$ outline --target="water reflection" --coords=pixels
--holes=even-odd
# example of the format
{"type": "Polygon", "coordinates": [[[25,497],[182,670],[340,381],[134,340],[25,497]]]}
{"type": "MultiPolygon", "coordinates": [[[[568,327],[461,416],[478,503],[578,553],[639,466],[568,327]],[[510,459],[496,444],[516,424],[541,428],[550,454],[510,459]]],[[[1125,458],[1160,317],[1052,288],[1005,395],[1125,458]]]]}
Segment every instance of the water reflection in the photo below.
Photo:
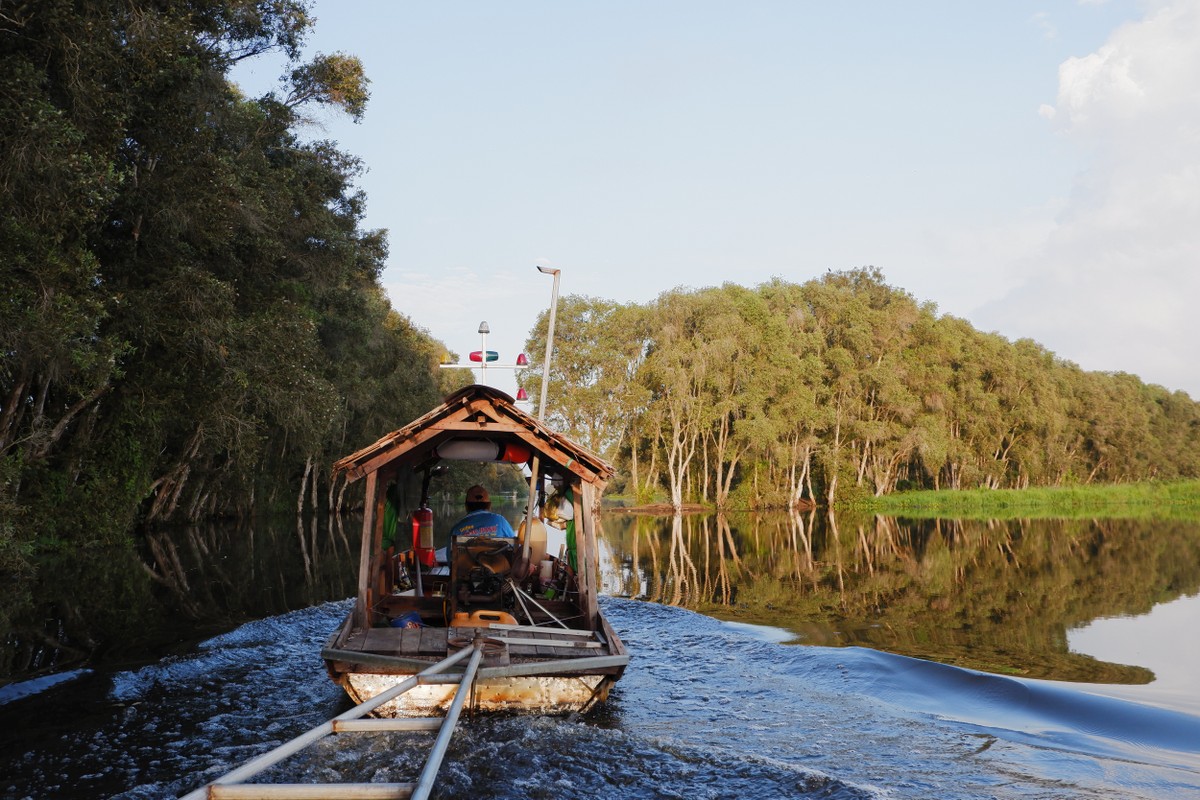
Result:
{"type": "MultiPolygon", "coordinates": [[[[859,645],[998,673],[1097,683],[1147,683],[1156,664],[1140,660],[1133,637],[1118,638],[1095,658],[1070,652],[1067,632],[1100,618],[1145,614],[1159,604],[1200,591],[1200,523],[1103,520],[994,522],[832,518],[816,514],[697,515],[680,517],[605,513],[601,519],[603,588],[608,593],[689,608],[724,619],[789,630],[795,642],[826,645],[859,645]]],[[[0,677],[25,677],[84,664],[127,663],[155,657],[246,621],[354,595],[360,520],[308,516],[158,531],[124,547],[51,553],[44,557],[28,602],[12,603],[0,661],[0,677]]],[[[438,538],[443,541],[457,515],[448,507],[438,517],[438,538]]]]}
{"type": "Polygon", "coordinates": [[[159,604],[172,613],[197,622],[212,623],[237,622],[269,616],[352,595],[356,584],[357,542],[352,545],[342,518],[309,516],[292,520],[272,520],[255,523],[209,525],[149,533],[145,539],[144,568],[159,587],[159,604]]]}
{"type": "Polygon", "coordinates": [[[1068,631],[1068,640],[1073,651],[1104,659],[1132,658],[1153,670],[1157,679],[1151,687],[1136,687],[1136,694],[1122,688],[1096,687],[1103,693],[1200,715],[1200,640],[1192,634],[1200,617],[1200,595],[1177,598],[1157,605],[1148,614],[1102,618],[1068,631]]]}
{"type": "Polygon", "coordinates": [[[1154,605],[1200,588],[1200,524],[1192,522],[1146,522],[1119,520],[1013,520],[1009,521],[903,520],[888,517],[838,518],[817,513],[666,516],[605,514],[602,530],[608,561],[604,566],[605,587],[610,593],[690,608],[719,618],[781,627],[794,632],[796,642],[826,645],[858,645],[1003,674],[1099,683],[1148,683],[1154,674],[1136,662],[1136,653],[1106,653],[1109,662],[1070,652],[1066,632],[1099,617],[1146,613],[1154,605]]]}
{"type": "Polygon", "coordinates": [[[37,576],[24,601],[10,606],[0,653],[0,678],[24,678],[81,665],[126,664],[154,658],[240,623],[352,595],[356,581],[357,545],[339,518],[311,517],[219,523],[149,532],[120,546],[45,553],[39,559],[37,576]]]}
{"type": "MultiPolygon", "coordinates": [[[[82,666],[125,665],[157,657],[244,622],[351,596],[356,593],[361,516],[307,515],[206,523],[198,526],[146,531],[120,545],[44,551],[37,556],[37,571],[22,586],[8,588],[0,612],[0,683],[82,666]]],[[[446,546],[451,526],[465,513],[460,503],[442,502],[435,517],[435,546],[446,546]]],[[[514,522],[522,518],[523,506],[499,503],[496,509],[514,522]]]]}

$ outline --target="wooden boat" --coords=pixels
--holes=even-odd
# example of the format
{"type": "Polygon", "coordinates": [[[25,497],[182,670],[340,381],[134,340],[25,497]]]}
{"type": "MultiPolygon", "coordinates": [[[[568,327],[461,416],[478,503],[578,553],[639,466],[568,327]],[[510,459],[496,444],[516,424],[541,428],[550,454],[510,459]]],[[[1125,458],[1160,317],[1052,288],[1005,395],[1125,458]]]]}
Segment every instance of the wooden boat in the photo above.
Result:
{"type": "MultiPolygon", "coordinates": [[[[583,711],[604,700],[630,660],[625,646],[599,610],[595,507],[612,468],[596,455],[555,432],[518,408],[506,393],[485,385],[472,385],[455,393],[427,414],[333,465],[349,481],[366,479],[357,598],[353,609],[322,651],[330,676],[345,688],[356,703],[363,702],[468,646],[482,646],[484,655],[470,698],[475,709],[551,713],[583,711]],[[523,462],[537,478],[530,483],[541,488],[543,477],[558,477],[571,491],[576,543],[574,570],[568,558],[539,551],[538,523],[521,527],[518,539],[458,537],[449,543],[446,565],[432,560],[431,517],[425,503],[431,473],[447,458],[523,462]],[[386,551],[383,546],[387,494],[423,484],[421,509],[414,513],[413,539],[386,551]]],[[[376,709],[378,716],[423,716],[448,708],[458,687],[454,682],[422,678],[421,684],[376,709]]],[[[410,520],[401,516],[398,537],[402,541],[410,520]]]]}

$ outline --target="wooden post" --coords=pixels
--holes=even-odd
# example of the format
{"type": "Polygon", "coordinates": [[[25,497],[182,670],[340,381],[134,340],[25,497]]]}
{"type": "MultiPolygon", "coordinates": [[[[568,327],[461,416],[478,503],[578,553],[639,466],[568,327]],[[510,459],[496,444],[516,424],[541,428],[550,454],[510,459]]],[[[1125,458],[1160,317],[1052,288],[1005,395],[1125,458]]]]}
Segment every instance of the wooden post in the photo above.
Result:
{"type": "Polygon", "coordinates": [[[370,584],[372,553],[374,549],[377,483],[377,472],[371,471],[366,476],[359,570],[358,593],[354,614],[355,627],[364,628],[369,626],[368,590],[370,584]]]}
{"type": "Polygon", "coordinates": [[[539,484],[540,454],[535,451],[531,463],[531,474],[524,527],[519,536],[519,555],[515,571],[518,580],[522,580],[530,573],[531,549],[530,541],[539,484]]]}
{"type": "Polygon", "coordinates": [[[579,567],[577,578],[586,588],[582,610],[587,618],[589,628],[594,629],[598,614],[597,596],[599,588],[598,564],[594,513],[596,497],[595,488],[591,483],[580,481],[581,492],[575,492],[575,505],[576,533],[579,552],[579,567]]]}

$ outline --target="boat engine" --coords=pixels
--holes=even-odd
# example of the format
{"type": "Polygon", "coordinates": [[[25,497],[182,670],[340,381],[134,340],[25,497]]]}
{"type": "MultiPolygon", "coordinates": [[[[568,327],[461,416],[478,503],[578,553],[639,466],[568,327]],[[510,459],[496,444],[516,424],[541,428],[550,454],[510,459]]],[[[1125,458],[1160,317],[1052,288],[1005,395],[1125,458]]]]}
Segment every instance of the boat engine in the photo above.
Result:
{"type": "Polygon", "coordinates": [[[515,602],[510,580],[515,554],[513,539],[481,538],[461,539],[455,543],[454,573],[455,595],[459,608],[471,606],[484,606],[495,609],[510,609],[515,602]]]}

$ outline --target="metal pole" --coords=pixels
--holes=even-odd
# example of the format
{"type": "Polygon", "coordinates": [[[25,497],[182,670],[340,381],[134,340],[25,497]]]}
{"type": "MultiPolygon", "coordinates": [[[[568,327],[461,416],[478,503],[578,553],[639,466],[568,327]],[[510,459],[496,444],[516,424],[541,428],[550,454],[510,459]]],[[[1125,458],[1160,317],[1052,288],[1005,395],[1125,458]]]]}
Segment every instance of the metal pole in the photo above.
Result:
{"type": "MultiPolygon", "coordinates": [[[[559,288],[560,270],[537,266],[538,272],[553,275],[553,284],[546,347],[543,365],[543,373],[539,400],[538,421],[543,421],[545,412],[549,369],[551,360],[558,294],[559,288]]],[[[530,481],[524,535],[522,542],[519,564],[523,569],[519,572],[526,572],[530,563],[531,550],[529,539],[533,524],[538,474],[540,467],[540,458],[535,453],[531,465],[532,469],[530,481]]],[[[520,573],[520,578],[524,579],[525,575],[520,573]]]]}
{"type": "Polygon", "coordinates": [[[413,800],[426,800],[429,795],[467,695],[474,681],[478,667],[483,655],[483,640],[477,637],[472,649],[471,659],[466,668],[461,682],[445,718],[429,757],[412,794],[413,800]]]}
{"type": "Polygon", "coordinates": [[[227,774],[184,796],[181,800],[202,800],[209,797],[209,786],[221,786],[240,783],[292,755],[333,732],[335,723],[361,718],[377,707],[407,691],[418,684],[421,677],[434,675],[444,671],[470,654],[469,650],[463,649],[385,691],[282,745],[255,758],[227,774]]]}
{"type": "Polygon", "coordinates": [[[553,287],[549,321],[539,404],[538,421],[544,420],[547,397],[547,390],[556,318],[556,310],[559,288],[560,270],[539,266],[536,268],[544,274],[549,274],[553,276],[553,287]]]}
{"type": "Polygon", "coordinates": [[[480,375],[479,384],[486,384],[487,352],[486,343],[487,335],[490,330],[485,320],[479,327],[478,332],[481,336],[481,358],[480,375]]]}
{"type": "MultiPolygon", "coordinates": [[[[515,582],[510,579],[510,584],[516,593],[517,598],[520,600],[523,595],[542,611],[549,616],[552,620],[565,629],[569,629],[569,627],[551,612],[539,603],[532,596],[525,593],[515,582]]],[[[522,599],[522,605],[524,608],[524,602],[522,599]]],[[[532,618],[529,619],[532,623],[532,618]]]]}

